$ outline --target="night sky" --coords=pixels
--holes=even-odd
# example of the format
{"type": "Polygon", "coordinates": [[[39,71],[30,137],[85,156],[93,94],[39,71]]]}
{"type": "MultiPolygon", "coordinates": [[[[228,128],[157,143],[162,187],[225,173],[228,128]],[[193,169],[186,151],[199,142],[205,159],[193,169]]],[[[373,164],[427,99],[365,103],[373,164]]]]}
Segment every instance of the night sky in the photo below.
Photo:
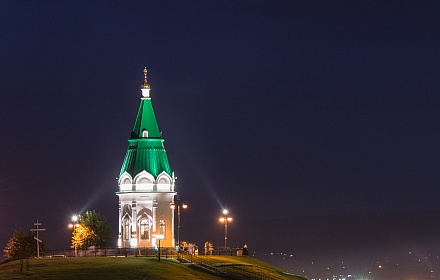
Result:
{"type": "Polygon", "coordinates": [[[6,0],[0,2],[0,130],[0,246],[2,250],[15,229],[29,229],[37,217],[48,231],[40,235],[49,248],[69,248],[71,231],[67,227],[71,215],[94,209],[106,216],[112,227],[114,237],[117,233],[118,203],[116,180],[124,158],[140,101],[144,67],[147,67],[153,105],[172,169],[178,178],[176,187],[181,199],[190,206],[182,215],[182,239],[193,240],[202,227],[214,244],[223,244],[222,230],[217,220],[222,208],[228,208],[234,217],[230,241],[238,245],[245,241],[237,237],[244,222],[335,214],[415,212],[439,210],[440,158],[440,4],[436,1],[246,1],[40,1],[6,0]]]}

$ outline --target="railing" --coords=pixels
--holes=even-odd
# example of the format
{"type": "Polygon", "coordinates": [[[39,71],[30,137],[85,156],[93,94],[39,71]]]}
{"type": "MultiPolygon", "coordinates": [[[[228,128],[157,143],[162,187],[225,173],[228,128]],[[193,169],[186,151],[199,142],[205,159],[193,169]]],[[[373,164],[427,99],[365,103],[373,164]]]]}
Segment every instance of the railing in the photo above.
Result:
{"type": "MultiPolygon", "coordinates": [[[[123,256],[128,257],[153,257],[158,255],[157,249],[153,248],[108,248],[98,249],[90,248],[85,250],[77,249],[77,256],[86,257],[110,256],[121,257],[123,256]]],[[[186,251],[182,251],[177,254],[175,248],[168,248],[160,247],[160,253],[161,257],[165,257],[180,258],[184,256],[197,255],[205,255],[204,251],[197,251],[193,254],[190,254],[186,251]]],[[[52,250],[47,250],[41,254],[46,257],[75,257],[75,250],[71,248],[68,249],[52,250]]],[[[242,254],[242,248],[233,248],[221,249],[219,248],[206,253],[206,255],[219,255],[236,256],[242,254]]]]}
{"type": "Polygon", "coordinates": [[[220,247],[216,249],[214,249],[212,250],[205,253],[206,252],[199,251],[199,254],[197,255],[220,255],[237,256],[246,255],[246,252],[244,255],[243,251],[243,248],[239,247],[237,248],[229,247],[225,249],[225,248],[220,247]]]}
{"type": "MultiPolygon", "coordinates": [[[[90,248],[85,250],[77,249],[77,257],[101,257],[105,256],[112,257],[153,257],[158,256],[158,250],[151,248],[114,248],[94,249],[90,248]]],[[[41,256],[48,257],[75,257],[75,249],[63,249],[61,250],[46,250],[41,256]]],[[[176,250],[172,248],[160,248],[160,256],[165,258],[172,257],[176,258],[176,250]]]]}

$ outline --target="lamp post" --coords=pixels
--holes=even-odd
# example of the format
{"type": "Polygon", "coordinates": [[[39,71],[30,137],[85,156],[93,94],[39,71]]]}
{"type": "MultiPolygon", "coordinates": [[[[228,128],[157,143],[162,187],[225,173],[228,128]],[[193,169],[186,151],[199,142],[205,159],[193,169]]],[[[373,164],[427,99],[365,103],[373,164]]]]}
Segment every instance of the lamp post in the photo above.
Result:
{"type": "MultiPolygon", "coordinates": [[[[67,226],[70,226],[68,227],[73,229],[73,235],[75,234],[75,230],[80,224],[78,222],[78,217],[77,215],[73,215],[71,219],[72,222],[67,226]]],[[[77,250],[76,245],[73,241],[72,243],[73,243],[74,251],[74,255],[76,258],[77,254],[77,250]]]]}
{"type": "Polygon", "coordinates": [[[173,209],[175,209],[177,205],[178,226],[178,229],[177,234],[178,238],[177,245],[178,253],[180,250],[180,208],[186,209],[188,207],[187,204],[183,203],[180,202],[180,198],[177,197],[173,203],[172,203],[170,207],[173,209]]]}
{"type": "Polygon", "coordinates": [[[164,240],[164,235],[158,234],[153,236],[158,240],[158,260],[160,263],[161,253],[161,247],[160,242],[163,238],[164,240]]]}
{"type": "Polygon", "coordinates": [[[233,217],[229,216],[229,211],[225,209],[224,208],[223,213],[222,211],[223,215],[219,220],[220,222],[224,223],[225,227],[225,252],[227,249],[227,232],[228,222],[231,222],[233,217]]]}

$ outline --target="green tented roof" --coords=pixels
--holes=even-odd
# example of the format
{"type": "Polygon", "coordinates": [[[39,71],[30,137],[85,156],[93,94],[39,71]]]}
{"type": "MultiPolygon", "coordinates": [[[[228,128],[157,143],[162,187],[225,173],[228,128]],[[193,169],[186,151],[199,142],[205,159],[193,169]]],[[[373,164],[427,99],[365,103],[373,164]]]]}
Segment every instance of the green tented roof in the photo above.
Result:
{"type": "Polygon", "coordinates": [[[171,170],[163,143],[165,141],[162,139],[138,139],[136,140],[129,140],[129,146],[121,169],[120,176],[125,172],[127,172],[133,177],[142,171],[145,170],[151,174],[156,177],[164,171],[171,176],[172,176],[171,170]]]}
{"type": "Polygon", "coordinates": [[[161,173],[165,171],[168,175],[172,176],[172,174],[165,149],[163,143],[164,141],[159,130],[152,105],[151,99],[141,99],[141,101],[138,113],[132,133],[127,152],[120,172],[120,176],[125,172],[129,173],[134,178],[139,173],[144,170],[156,177],[161,173]],[[142,137],[142,133],[144,129],[148,132],[148,137],[142,137]]]}

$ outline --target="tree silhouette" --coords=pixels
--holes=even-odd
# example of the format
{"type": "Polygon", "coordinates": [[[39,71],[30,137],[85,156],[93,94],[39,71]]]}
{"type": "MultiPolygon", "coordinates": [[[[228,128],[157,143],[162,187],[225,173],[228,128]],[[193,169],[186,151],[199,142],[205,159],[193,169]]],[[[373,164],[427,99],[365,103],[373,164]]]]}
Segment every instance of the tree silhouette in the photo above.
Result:
{"type": "Polygon", "coordinates": [[[78,219],[79,225],[75,230],[72,235],[72,245],[76,248],[81,249],[85,249],[91,246],[95,246],[99,248],[103,248],[108,246],[110,242],[110,238],[111,232],[110,227],[105,217],[98,213],[94,210],[90,211],[86,211],[85,215],[80,215],[78,219]]]}
{"type": "MultiPolygon", "coordinates": [[[[28,258],[36,255],[36,242],[34,239],[34,234],[30,232],[26,233],[22,230],[16,231],[10,239],[4,250],[4,255],[5,259],[19,259],[28,258]]],[[[40,247],[40,252],[44,252],[44,242],[40,247]]]]}

